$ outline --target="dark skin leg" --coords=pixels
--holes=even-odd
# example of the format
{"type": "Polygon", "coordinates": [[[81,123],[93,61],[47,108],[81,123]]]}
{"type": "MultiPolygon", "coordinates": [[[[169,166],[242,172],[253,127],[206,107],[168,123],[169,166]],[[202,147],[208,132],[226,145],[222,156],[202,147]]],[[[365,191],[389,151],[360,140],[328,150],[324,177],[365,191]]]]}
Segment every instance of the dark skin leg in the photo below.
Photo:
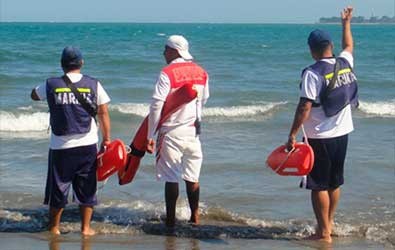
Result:
{"type": "Polygon", "coordinates": [[[194,224],[199,224],[199,201],[200,187],[198,182],[194,183],[194,182],[185,181],[186,185],[187,193],[189,204],[191,211],[191,215],[190,222],[194,224]]]}
{"type": "Polygon", "coordinates": [[[169,227],[174,227],[175,225],[176,202],[177,202],[179,191],[178,183],[165,182],[165,191],[166,211],[166,226],[169,227]]]}
{"type": "Polygon", "coordinates": [[[49,212],[49,217],[50,221],[49,224],[49,230],[52,234],[59,235],[60,235],[60,228],[59,230],[60,224],[61,216],[64,209],[62,208],[60,208],[50,207],[49,212]]]}

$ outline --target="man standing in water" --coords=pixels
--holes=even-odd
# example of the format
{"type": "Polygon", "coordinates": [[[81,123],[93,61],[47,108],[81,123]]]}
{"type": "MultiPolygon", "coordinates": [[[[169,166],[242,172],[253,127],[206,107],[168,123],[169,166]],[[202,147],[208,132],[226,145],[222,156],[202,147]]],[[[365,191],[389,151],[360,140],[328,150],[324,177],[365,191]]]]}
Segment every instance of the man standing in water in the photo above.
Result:
{"type": "Polygon", "coordinates": [[[353,40],[350,25],[353,7],[347,7],[341,12],[342,26],[342,51],[337,59],[333,57],[333,44],[329,34],[322,30],[315,30],[310,33],[308,40],[311,55],[316,63],[306,68],[302,75],[300,100],[295,113],[295,117],[290,131],[287,146],[288,150],[292,150],[296,141],[295,139],[299,129],[303,125],[307,134],[308,140],[314,151],[315,159],[313,170],[307,177],[306,188],[311,190],[311,199],[318,226],[316,233],[307,239],[320,240],[328,243],[332,242],[331,236],[335,212],[340,196],[340,187],[344,182],[343,173],[349,133],[353,131],[353,124],[351,110],[351,106],[357,105],[357,95],[356,78],[352,70],[353,66],[353,40]],[[332,88],[332,94],[327,95],[327,86],[331,86],[330,82],[333,76],[336,80],[332,88]],[[338,68],[336,74],[334,68],[338,68]],[[328,103],[323,99],[329,99],[328,103]]]}
{"type": "Polygon", "coordinates": [[[98,80],[80,73],[84,62],[81,53],[76,47],[65,47],[61,59],[61,65],[65,75],[61,77],[49,78],[45,83],[34,88],[31,93],[31,98],[37,101],[46,99],[49,107],[51,131],[50,146],[48,161],[48,171],[44,204],[50,204],[49,215],[50,219],[49,226],[49,232],[60,235],[60,222],[62,213],[67,203],[70,186],[73,185],[73,200],[79,204],[81,216],[81,233],[86,236],[95,234],[94,230],[89,226],[93,212],[93,206],[97,204],[96,191],[97,187],[96,170],[96,161],[98,137],[95,118],[97,113],[102,135],[102,147],[110,143],[110,122],[107,104],[110,99],[98,80]],[[80,102],[81,98],[86,100],[80,102]]]}
{"type": "Polygon", "coordinates": [[[166,220],[166,226],[172,229],[175,225],[176,209],[176,203],[179,193],[179,188],[178,184],[180,177],[186,182],[186,189],[191,212],[190,223],[199,224],[199,195],[200,191],[199,180],[200,171],[202,163],[202,153],[201,144],[199,139],[202,108],[209,96],[208,79],[208,75],[203,68],[191,61],[193,58],[189,52],[189,46],[187,40],[182,36],[176,35],[172,35],[167,40],[164,52],[164,56],[168,66],[163,68],[156,83],[150,107],[148,132],[147,141],[147,151],[153,154],[155,147],[154,134],[161,115],[162,108],[168,95],[172,92],[186,84],[192,84],[198,92],[198,97],[194,100],[186,104],[181,108],[170,116],[168,120],[162,125],[158,132],[156,162],[156,173],[157,179],[165,182],[166,220]]]}

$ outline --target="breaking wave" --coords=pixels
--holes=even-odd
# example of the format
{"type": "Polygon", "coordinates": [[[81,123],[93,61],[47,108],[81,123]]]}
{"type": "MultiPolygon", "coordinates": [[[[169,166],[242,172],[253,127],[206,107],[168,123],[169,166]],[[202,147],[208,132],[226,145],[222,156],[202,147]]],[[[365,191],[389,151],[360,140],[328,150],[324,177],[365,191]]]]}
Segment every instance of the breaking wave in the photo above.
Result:
{"type": "Polygon", "coordinates": [[[205,108],[203,111],[204,116],[211,117],[238,117],[253,116],[266,113],[267,112],[279,106],[286,104],[286,102],[272,102],[274,103],[269,103],[258,105],[235,106],[229,107],[213,107],[205,108]]]}
{"type": "MultiPolygon", "coordinates": [[[[235,106],[225,107],[205,107],[203,110],[203,115],[206,117],[239,117],[252,116],[262,114],[267,112],[279,106],[286,104],[286,102],[269,102],[267,103],[252,105],[235,106]]],[[[123,103],[110,106],[110,110],[114,110],[121,113],[137,115],[142,117],[147,115],[149,111],[149,104],[133,103],[123,103]]]]}
{"type": "Polygon", "coordinates": [[[49,113],[43,112],[26,113],[24,112],[15,114],[11,112],[4,111],[0,111],[0,131],[18,132],[27,131],[44,131],[48,129],[49,123],[49,113]]]}
{"type": "MultiPolygon", "coordinates": [[[[181,202],[177,209],[177,216],[179,220],[174,231],[169,231],[164,225],[163,218],[165,213],[163,204],[157,204],[144,201],[125,202],[119,201],[108,201],[96,207],[92,222],[97,234],[122,234],[135,235],[143,233],[154,235],[170,235],[178,237],[210,239],[211,238],[269,239],[297,240],[314,233],[315,225],[313,220],[292,219],[279,221],[257,219],[239,215],[220,207],[208,207],[202,204],[201,225],[195,226],[188,223],[189,211],[187,201],[181,202]]],[[[47,207],[34,209],[12,209],[6,208],[0,209],[0,232],[39,232],[46,231],[48,222],[47,207]]],[[[335,234],[339,237],[355,237],[368,239],[387,244],[392,244],[392,235],[395,224],[394,220],[377,224],[370,224],[364,223],[358,224],[340,223],[335,224],[335,234]]],[[[80,223],[79,210],[77,206],[70,206],[65,209],[62,218],[62,231],[78,233],[80,229],[80,223]]]]}
{"type": "Polygon", "coordinates": [[[390,101],[378,102],[368,102],[360,101],[359,109],[364,113],[370,116],[381,117],[395,117],[395,99],[394,99],[390,101]]]}
{"type": "Polygon", "coordinates": [[[113,104],[109,106],[110,111],[115,111],[126,114],[131,114],[139,116],[144,117],[149,114],[149,104],[137,103],[122,103],[118,104],[113,104]]]}

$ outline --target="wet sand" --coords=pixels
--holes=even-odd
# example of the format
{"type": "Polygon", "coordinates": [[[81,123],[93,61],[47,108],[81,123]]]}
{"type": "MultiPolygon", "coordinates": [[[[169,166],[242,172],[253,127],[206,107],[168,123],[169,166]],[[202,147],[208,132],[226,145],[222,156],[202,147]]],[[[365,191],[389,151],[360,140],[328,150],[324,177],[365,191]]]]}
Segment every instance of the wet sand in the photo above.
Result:
{"type": "Polygon", "coordinates": [[[283,249],[323,249],[348,249],[352,250],[363,249],[393,249],[390,244],[384,245],[363,239],[353,238],[339,238],[335,237],[333,244],[328,244],[310,241],[291,239],[238,239],[222,237],[206,239],[204,238],[192,238],[175,236],[155,235],[149,235],[142,233],[139,235],[115,235],[117,234],[105,235],[100,234],[90,237],[84,237],[77,233],[69,233],[58,236],[53,236],[46,232],[40,233],[0,233],[0,249],[14,250],[43,249],[55,250],[76,249],[86,250],[129,249],[164,249],[168,250],[185,249],[192,249],[196,250],[205,249],[283,249]]]}

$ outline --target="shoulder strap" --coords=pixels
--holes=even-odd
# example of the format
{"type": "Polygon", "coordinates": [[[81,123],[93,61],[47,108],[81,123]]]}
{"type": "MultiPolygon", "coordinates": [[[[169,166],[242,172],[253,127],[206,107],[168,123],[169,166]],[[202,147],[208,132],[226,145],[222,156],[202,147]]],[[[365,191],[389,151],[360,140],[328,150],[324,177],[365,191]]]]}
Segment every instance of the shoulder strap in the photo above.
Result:
{"type": "Polygon", "coordinates": [[[326,93],[331,90],[334,89],[335,85],[335,84],[337,80],[338,73],[340,69],[340,62],[337,57],[336,60],[334,69],[333,76],[330,81],[326,89],[325,90],[326,93]]]}
{"type": "Polygon", "coordinates": [[[92,102],[89,102],[80,94],[75,86],[71,81],[67,75],[64,75],[62,78],[70,89],[73,93],[81,105],[92,117],[96,119],[97,111],[97,104],[92,102]]]}

